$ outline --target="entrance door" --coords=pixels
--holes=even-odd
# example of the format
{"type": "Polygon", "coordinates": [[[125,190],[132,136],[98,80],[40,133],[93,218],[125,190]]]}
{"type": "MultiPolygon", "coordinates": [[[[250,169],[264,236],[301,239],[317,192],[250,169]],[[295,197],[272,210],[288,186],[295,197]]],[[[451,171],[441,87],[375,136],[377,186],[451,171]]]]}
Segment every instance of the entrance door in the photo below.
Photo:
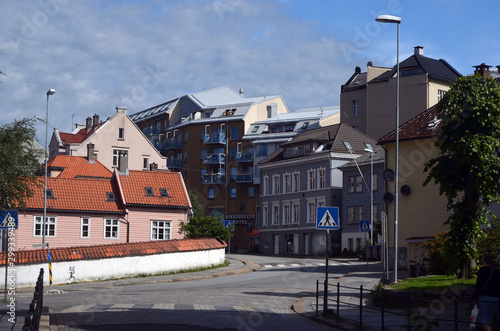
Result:
{"type": "Polygon", "coordinates": [[[304,237],[304,253],[305,255],[309,255],[309,234],[305,234],[304,237]]]}
{"type": "Polygon", "coordinates": [[[299,235],[298,234],[294,234],[293,240],[294,254],[294,255],[298,255],[299,253],[299,237],[298,239],[299,235]]]}
{"type": "Polygon", "coordinates": [[[277,255],[279,254],[279,235],[274,235],[274,254],[277,255]]]}

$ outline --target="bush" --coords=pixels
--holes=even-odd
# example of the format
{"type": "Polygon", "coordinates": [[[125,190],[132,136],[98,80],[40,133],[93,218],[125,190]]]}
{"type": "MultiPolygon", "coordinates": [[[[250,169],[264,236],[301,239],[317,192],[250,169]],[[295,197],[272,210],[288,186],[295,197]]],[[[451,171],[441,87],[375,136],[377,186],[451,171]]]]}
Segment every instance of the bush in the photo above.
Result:
{"type": "Polygon", "coordinates": [[[483,236],[479,239],[477,244],[478,248],[478,252],[480,257],[487,255],[485,254],[490,254],[496,257],[496,264],[498,265],[500,261],[500,256],[499,258],[500,250],[500,219],[497,218],[493,221],[491,226],[489,229],[485,229],[485,236],[483,236]]]}
{"type": "Polygon", "coordinates": [[[450,266],[446,262],[444,255],[444,244],[446,237],[447,232],[442,232],[444,233],[439,233],[435,235],[433,239],[430,239],[424,243],[424,247],[428,249],[428,254],[431,260],[429,270],[431,274],[442,275],[446,274],[447,271],[450,266]]]}

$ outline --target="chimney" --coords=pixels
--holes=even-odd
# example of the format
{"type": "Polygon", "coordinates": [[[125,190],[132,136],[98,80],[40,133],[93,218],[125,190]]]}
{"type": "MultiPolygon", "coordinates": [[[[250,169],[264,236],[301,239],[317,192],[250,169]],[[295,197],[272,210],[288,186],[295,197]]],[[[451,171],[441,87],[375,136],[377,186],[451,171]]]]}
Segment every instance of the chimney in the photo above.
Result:
{"type": "Polygon", "coordinates": [[[91,117],[87,117],[86,120],[86,124],[85,129],[86,127],[86,132],[87,134],[90,130],[92,126],[92,119],[91,117]]]}
{"type": "Polygon", "coordinates": [[[243,88],[240,88],[239,93],[243,98],[244,96],[244,92],[243,88]]]}
{"type": "Polygon", "coordinates": [[[492,66],[487,65],[484,63],[480,64],[482,65],[472,66],[475,68],[474,75],[478,75],[487,78],[491,77],[491,71],[488,69],[492,66]]]}
{"type": "Polygon", "coordinates": [[[155,171],[158,170],[158,165],[154,162],[150,164],[150,169],[151,171],[155,171]]]}
{"type": "Polygon", "coordinates": [[[122,173],[126,173],[127,171],[127,164],[128,162],[127,157],[127,153],[124,151],[120,151],[119,154],[119,160],[118,171],[122,173]]]}
{"type": "Polygon", "coordinates": [[[417,46],[415,47],[414,48],[414,54],[415,56],[419,55],[422,56],[424,55],[423,48],[422,46],[417,46]]]}
{"type": "Polygon", "coordinates": [[[93,117],[93,129],[95,130],[96,128],[99,124],[99,116],[98,114],[94,114],[93,117]]]}
{"type": "Polygon", "coordinates": [[[93,162],[94,160],[94,151],[95,145],[91,143],[90,143],[88,144],[87,145],[87,156],[88,162],[93,162]]]}
{"type": "Polygon", "coordinates": [[[118,113],[126,114],[127,112],[127,108],[123,107],[116,107],[117,114],[118,113]]]}

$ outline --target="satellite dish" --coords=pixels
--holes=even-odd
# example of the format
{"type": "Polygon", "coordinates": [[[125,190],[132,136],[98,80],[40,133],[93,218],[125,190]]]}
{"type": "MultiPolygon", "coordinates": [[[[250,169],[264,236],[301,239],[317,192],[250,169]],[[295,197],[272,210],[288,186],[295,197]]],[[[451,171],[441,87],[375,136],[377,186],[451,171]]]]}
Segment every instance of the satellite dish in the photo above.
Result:
{"type": "Polygon", "coordinates": [[[403,185],[401,188],[401,194],[404,196],[408,196],[411,192],[411,188],[407,185],[403,185]]]}
{"type": "Polygon", "coordinates": [[[392,202],[394,198],[392,194],[388,192],[384,194],[383,198],[384,202],[389,203],[391,203],[392,202]]]}
{"type": "Polygon", "coordinates": [[[390,181],[394,180],[394,174],[393,170],[389,169],[386,169],[383,173],[383,177],[385,181],[390,181]]]}

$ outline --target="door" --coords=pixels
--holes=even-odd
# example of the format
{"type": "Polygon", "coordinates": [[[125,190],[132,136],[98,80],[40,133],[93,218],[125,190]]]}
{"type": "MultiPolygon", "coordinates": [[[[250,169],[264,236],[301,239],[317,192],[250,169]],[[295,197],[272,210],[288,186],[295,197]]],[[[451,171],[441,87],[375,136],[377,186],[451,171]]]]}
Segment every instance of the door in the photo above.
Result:
{"type": "Polygon", "coordinates": [[[279,254],[279,235],[274,235],[274,254],[277,255],[279,254]]]}
{"type": "Polygon", "coordinates": [[[305,234],[304,237],[304,253],[305,255],[309,255],[309,234],[305,234]]]}
{"type": "Polygon", "coordinates": [[[293,243],[294,248],[293,252],[294,250],[294,255],[298,255],[299,253],[299,236],[298,234],[294,234],[293,243]]]}

